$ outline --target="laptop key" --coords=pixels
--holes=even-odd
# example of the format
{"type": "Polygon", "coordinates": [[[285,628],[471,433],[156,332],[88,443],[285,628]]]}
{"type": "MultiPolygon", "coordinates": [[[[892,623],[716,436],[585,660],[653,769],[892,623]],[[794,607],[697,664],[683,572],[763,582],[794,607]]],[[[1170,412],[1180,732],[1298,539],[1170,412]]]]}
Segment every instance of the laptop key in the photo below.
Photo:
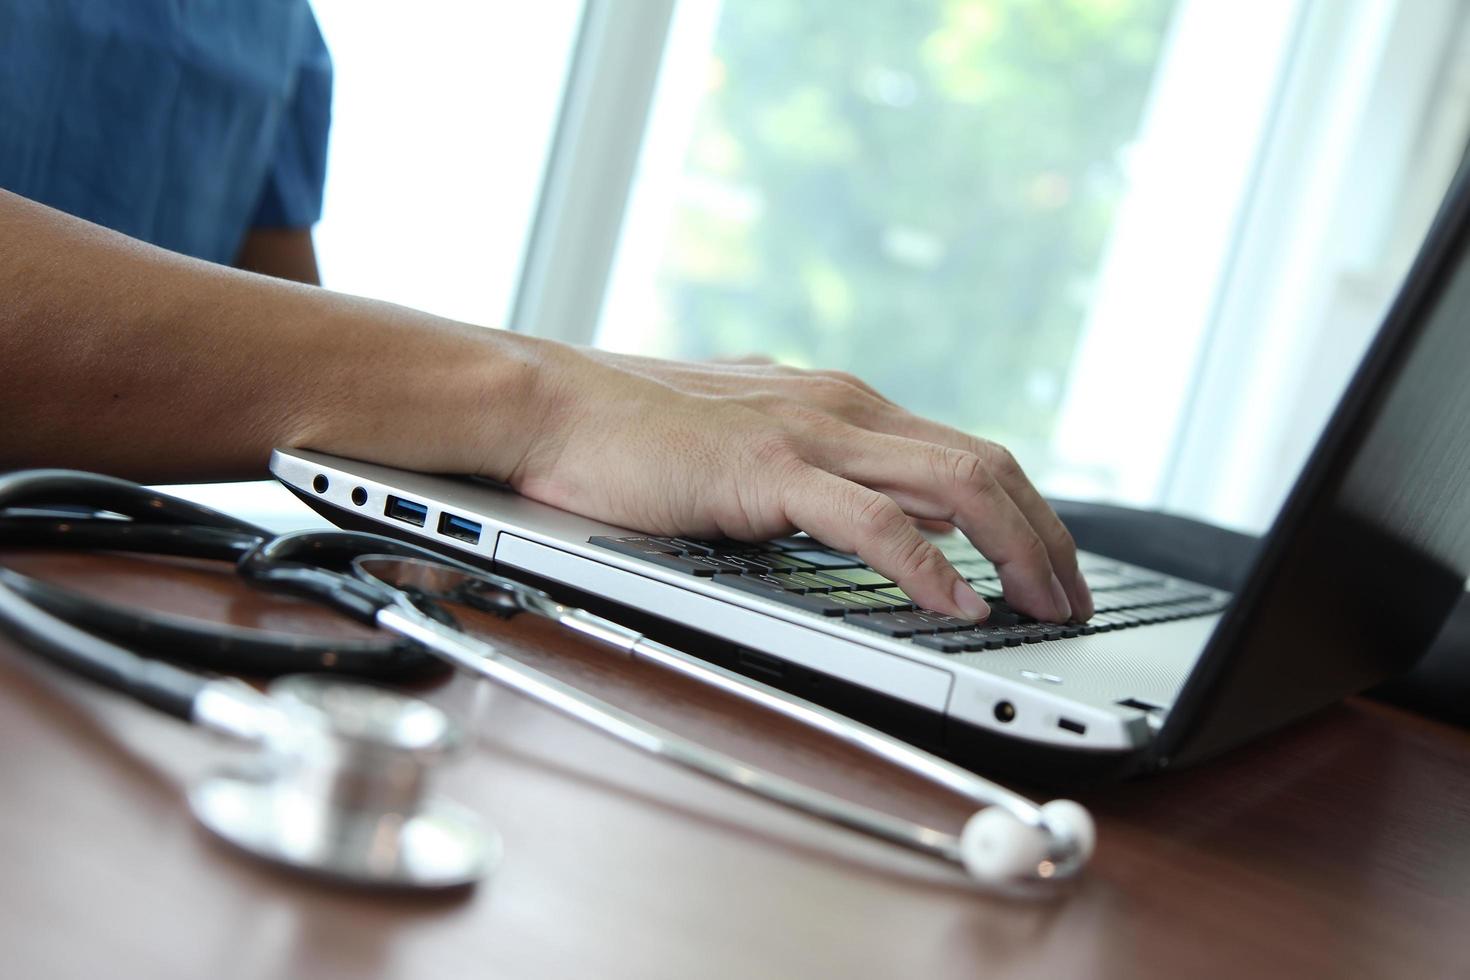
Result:
{"type": "Polygon", "coordinates": [[[778,551],[766,551],[744,557],[751,562],[763,564],[771,571],[805,571],[812,570],[813,566],[806,562],[790,559],[787,553],[778,551]]]}
{"type": "Polygon", "coordinates": [[[831,598],[844,602],[851,603],[853,608],[857,610],[871,610],[892,611],[892,607],[882,598],[871,593],[856,591],[837,591],[829,594],[831,598]]]}
{"type": "Polygon", "coordinates": [[[801,596],[790,596],[786,601],[791,605],[831,617],[843,616],[847,614],[862,615],[868,613],[868,609],[838,594],[809,593],[801,596]]]}
{"type": "Polygon", "coordinates": [[[823,577],[815,573],[800,572],[783,573],[781,577],[789,583],[788,588],[805,592],[824,592],[845,589],[847,585],[823,577]]]}
{"type": "Polygon", "coordinates": [[[988,625],[998,627],[1019,625],[1023,620],[1022,615],[1007,608],[992,605],[991,613],[984,622],[988,625]]]}
{"type": "Polygon", "coordinates": [[[975,560],[961,559],[952,561],[953,566],[966,577],[973,576],[979,578],[995,578],[997,573],[994,565],[988,561],[976,559],[975,560]]]}
{"type": "Polygon", "coordinates": [[[1005,643],[1004,637],[983,627],[979,627],[968,630],[937,635],[949,643],[960,644],[965,652],[972,652],[1003,647],[1005,643]]]}
{"type": "Polygon", "coordinates": [[[975,592],[989,601],[1000,600],[1004,594],[1003,588],[997,580],[981,579],[969,582],[975,592]]]}
{"type": "Polygon", "coordinates": [[[906,638],[914,635],[915,630],[912,625],[898,620],[893,613],[874,612],[864,615],[850,616],[846,621],[852,625],[891,637],[898,638],[906,638]]]}
{"type": "Polygon", "coordinates": [[[906,596],[900,598],[890,594],[893,590],[864,590],[860,594],[889,611],[906,611],[914,609],[915,605],[906,596]]]}
{"type": "Polygon", "coordinates": [[[676,555],[680,553],[680,548],[662,539],[640,536],[619,537],[593,536],[588,539],[588,543],[633,557],[643,558],[653,555],[676,555]]]}
{"type": "Polygon", "coordinates": [[[701,577],[711,577],[720,571],[740,571],[735,568],[728,568],[706,556],[689,556],[655,553],[639,554],[637,557],[653,565],[701,577]],[[695,559],[705,559],[700,561],[695,559]]]}
{"type": "Polygon", "coordinates": [[[760,555],[720,555],[720,560],[736,566],[745,571],[756,574],[767,574],[775,570],[776,566],[772,563],[768,562],[760,555]]]}
{"type": "Polygon", "coordinates": [[[932,622],[938,623],[943,630],[950,631],[960,631],[971,630],[977,625],[974,621],[960,617],[952,616],[927,610],[920,610],[910,615],[920,615],[932,622]]]}
{"type": "Polygon", "coordinates": [[[865,568],[850,568],[846,569],[824,569],[821,573],[824,577],[835,579],[843,583],[848,587],[867,588],[889,588],[894,587],[894,583],[885,576],[875,571],[865,568]]]}
{"type": "Polygon", "coordinates": [[[894,587],[874,590],[874,594],[886,597],[894,601],[896,609],[905,607],[911,609],[916,608],[916,605],[910,597],[899,588],[894,587]]]}
{"type": "Polygon", "coordinates": [[[909,627],[915,634],[930,633],[951,632],[974,626],[972,622],[941,614],[921,610],[913,612],[896,612],[883,614],[909,627]]]}
{"type": "Polygon", "coordinates": [[[961,536],[948,536],[939,539],[935,543],[939,548],[951,561],[968,559],[983,559],[983,557],[969,540],[961,536]]]}
{"type": "Polygon", "coordinates": [[[822,569],[840,569],[860,567],[863,563],[851,556],[822,551],[791,551],[785,553],[785,557],[804,562],[810,566],[822,569]]]}
{"type": "Polygon", "coordinates": [[[722,574],[715,578],[715,582],[774,601],[784,605],[831,617],[838,617],[848,613],[866,613],[866,609],[849,602],[820,593],[800,593],[789,591],[764,581],[765,576],[722,574]]]}
{"type": "Polygon", "coordinates": [[[742,578],[748,582],[757,582],[767,587],[781,591],[790,591],[784,576],[769,573],[747,574],[740,577],[734,573],[728,573],[720,576],[717,580],[726,584],[733,584],[736,578],[742,578]]]}
{"type": "Polygon", "coordinates": [[[992,627],[993,634],[997,637],[1001,638],[1006,646],[1016,646],[1021,645],[1029,634],[1028,627],[1020,625],[992,627]]]}
{"type": "Polygon", "coordinates": [[[944,653],[956,653],[965,652],[966,647],[963,642],[952,639],[952,634],[937,634],[933,635],[920,635],[913,637],[913,642],[917,645],[944,653]]]}
{"type": "Polygon", "coordinates": [[[688,554],[683,556],[681,560],[691,563],[700,569],[708,569],[708,571],[695,571],[694,574],[704,576],[712,575],[718,572],[744,572],[748,569],[725,558],[709,555],[688,554]]]}
{"type": "Polygon", "coordinates": [[[1001,630],[987,627],[980,627],[971,631],[952,634],[954,638],[965,643],[966,649],[971,651],[999,649],[1007,644],[1007,638],[1001,630]]]}

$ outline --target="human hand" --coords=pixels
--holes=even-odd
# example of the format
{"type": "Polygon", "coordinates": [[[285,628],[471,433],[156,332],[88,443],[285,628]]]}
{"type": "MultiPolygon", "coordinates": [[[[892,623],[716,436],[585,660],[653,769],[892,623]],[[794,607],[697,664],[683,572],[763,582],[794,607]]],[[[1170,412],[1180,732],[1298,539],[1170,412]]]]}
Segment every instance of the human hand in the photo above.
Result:
{"type": "Polygon", "coordinates": [[[1010,456],[999,446],[912,415],[849,375],[796,370],[755,360],[724,364],[685,364],[590,351],[196,261],[139,243],[0,189],[0,362],[8,369],[0,389],[0,414],[11,423],[0,445],[0,467],[80,466],[156,482],[262,476],[272,448],[305,448],[427,472],[482,474],[508,481],[529,497],[642,531],[752,540],[804,530],[834,548],[854,552],[928,608],[979,619],[989,610],[910,518],[950,521],[997,565],[1006,596],[1015,607],[1043,619],[1087,618],[1093,610],[1071,538],[1010,456]]]}
{"type": "Polygon", "coordinates": [[[536,430],[508,481],[531,498],[616,524],[655,533],[757,540],[803,530],[838,550],[855,552],[925,607],[979,620],[989,609],[933,544],[916,530],[910,518],[949,522],[959,528],[997,567],[1008,601],[1017,609],[1046,620],[1086,619],[1094,611],[1069,533],[1005,448],[906,412],[856,378],[837,372],[810,372],[757,361],[680,363],[567,347],[548,359],[536,430]]]}

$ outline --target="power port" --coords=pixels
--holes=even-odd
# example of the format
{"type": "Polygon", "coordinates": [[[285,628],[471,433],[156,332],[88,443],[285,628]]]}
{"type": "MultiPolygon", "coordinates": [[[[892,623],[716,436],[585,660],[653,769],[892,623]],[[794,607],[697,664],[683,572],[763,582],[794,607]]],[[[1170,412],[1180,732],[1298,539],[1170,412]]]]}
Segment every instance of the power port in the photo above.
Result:
{"type": "Polygon", "coordinates": [[[329,480],[324,474],[318,474],[313,481],[313,488],[316,493],[323,494],[329,489],[329,480]]]}
{"type": "Polygon", "coordinates": [[[1011,702],[1003,700],[997,703],[994,708],[994,717],[999,721],[1003,723],[1009,723],[1016,717],[1016,710],[1014,706],[1011,702]]]}

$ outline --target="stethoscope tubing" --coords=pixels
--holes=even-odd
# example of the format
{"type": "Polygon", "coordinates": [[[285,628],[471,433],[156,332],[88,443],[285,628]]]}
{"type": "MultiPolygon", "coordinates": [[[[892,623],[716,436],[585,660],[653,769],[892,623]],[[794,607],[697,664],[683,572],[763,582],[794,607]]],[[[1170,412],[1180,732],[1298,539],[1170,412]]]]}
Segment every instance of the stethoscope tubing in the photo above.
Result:
{"type": "MultiPolygon", "coordinates": [[[[587,611],[561,604],[540,590],[399,542],[384,556],[361,551],[373,538],[337,532],[303,533],[268,541],[241,561],[242,572],[278,587],[313,595],[348,614],[409,639],[461,669],[503,685],[618,740],[711,779],[820,818],[954,863],[964,863],[960,837],[898,818],[754,767],[629,713],[504,655],[492,645],[448,622],[436,620],[425,614],[442,596],[422,592],[417,600],[366,570],[376,560],[453,569],[492,589],[495,595],[476,593],[477,600],[498,599],[493,608],[530,611],[620,651],[726,692],[815,729],[984,806],[998,807],[1026,826],[1053,835],[1041,807],[1021,795],[865,725],[794,696],[708,664],[587,611]],[[353,548],[358,552],[346,561],[356,574],[346,583],[340,573],[302,563],[303,556],[338,565],[353,548]]],[[[1069,878],[1081,864],[1062,853],[1052,865],[1055,880],[1069,878]]]]}
{"type": "Polygon", "coordinates": [[[12,637],[23,645],[42,654],[52,662],[105,687],[125,693],[142,703],[180,719],[190,720],[195,699],[208,681],[202,675],[164,662],[140,656],[104,638],[96,636],[35,605],[22,594],[21,575],[0,567],[0,623],[12,637]]]}
{"type": "Polygon", "coordinates": [[[812,728],[980,804],[1000,806],[1025,823],[1038,826],[1044,821],[1036,804],[980,776],[853,719],[754,679],[725,669],[584,610],[544,601],[527,606],[534,612],[594,639],[602,649],[621,649],[636,659],[711,687],[812,728]]]}
{"type": "Polygon", "coordinates": [[[407,602],[380,610],[376,622],[386,630],[410,638],[470,674],[493,681],[623,743],[712,780],[842,826],[951,862],[961,861],[958,837],[897,818],[742,762],[611,705],[538,670],[503,656],[490,644],[428,618],[407,602]]]}
{"type": "MultiPolygon", "coordinates": [[[[494,645],[459,628],[433,596],[396,586],[364,572],[363,559],[377,558],[447,569],[475,580],[481,607],[506,614],[527,610],[598,641],[598,645],[712,687],[812,728],[984,806],[987,817],[993,807],[1048,839],[1045,875],[1064,880],[1081,869],[1087,848],[1046,808],[979,776],[867,726],[758,681],[730,672],[586,611],[560,603],[540,590],[394,539],[352,532],[302,532],[278,536],[212,511],[122,481],[64,471],[39,471],[0,478],[0,531],[14,531],[16,543],[44,543],[211,558],[237,558],[237,572],[267,590],[301,594],[386,633],[383,651],[410,649],[506,687],[620,741],[710,779],[831,822],[975,870],[970,821],[963,837],[899,818],[758,768],[645,720],[503,654],[494,645]],[[93,514],[15,517],[18,508],[93,507],[93,514]]],[[[28,644],[73,670],[176,716],[197,722],[213,717],[199,706],[209,695],[233,713],[239,691],[201,674],[140,656],[60,618],[59,608],[87,627],[88,604],[10,570],[0,569],[0,620],[28,644]]],[[[98,611],[89,626],[111,621],[98,611]]],[[[303,652],[295,643],[285,643],[284,653],[303,652]]]]}

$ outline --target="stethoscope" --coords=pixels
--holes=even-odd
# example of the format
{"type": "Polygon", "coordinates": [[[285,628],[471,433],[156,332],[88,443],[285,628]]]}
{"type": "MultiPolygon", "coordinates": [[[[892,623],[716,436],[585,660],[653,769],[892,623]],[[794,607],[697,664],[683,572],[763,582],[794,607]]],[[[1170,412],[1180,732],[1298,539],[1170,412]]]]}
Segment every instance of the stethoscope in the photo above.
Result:
{"type": "Polygon", "coordinates": [[[434,794],[432,776],[463,741],[453,720],[433,704],[340,674],[411,675],[443,663],[502,685],[621,741],[688,770],[822,819],[960,865],[975,882],[997,889],[1029,891],[1076,877],[1091,856],[1096,836],[1090,814],[1073,800],[1037,804],[951,763],[834,712],[680,652],[602,617],[558,602],[542,591],[395,539],[355,532],[311,531],[277,535],[200,506],[118,479],[53,469],[0,476],[0,539],[10,544],[81,548],[232,560],[243,578],[267,589],[307,597],[381,631],[375,638],[351,642],[262,634],[114,606],[0,567],[0,621],[24,644],[71,670],[166,713],[261,749],[250,763],[213,774],[191,788],[187,798],[195,816],[215,835],[252,854],[293,868],[365,885],[436,888],[466,886],[491,872],[500,859],[501,840],[477,815],[434,794]],[[446,603],[509,616],[526,611],[580,633],[602,647],[699,681],[825,733],[981,805],[957,835],[898,818],[760,769],[666,730],[500,653],[494,646],[458,628],[446,603]],[[280,677],[262,692],[237,679],[217,677],[132,652],[122,642],[213,669],[274,673],[315,668],[318,673],[280,677]]]}

